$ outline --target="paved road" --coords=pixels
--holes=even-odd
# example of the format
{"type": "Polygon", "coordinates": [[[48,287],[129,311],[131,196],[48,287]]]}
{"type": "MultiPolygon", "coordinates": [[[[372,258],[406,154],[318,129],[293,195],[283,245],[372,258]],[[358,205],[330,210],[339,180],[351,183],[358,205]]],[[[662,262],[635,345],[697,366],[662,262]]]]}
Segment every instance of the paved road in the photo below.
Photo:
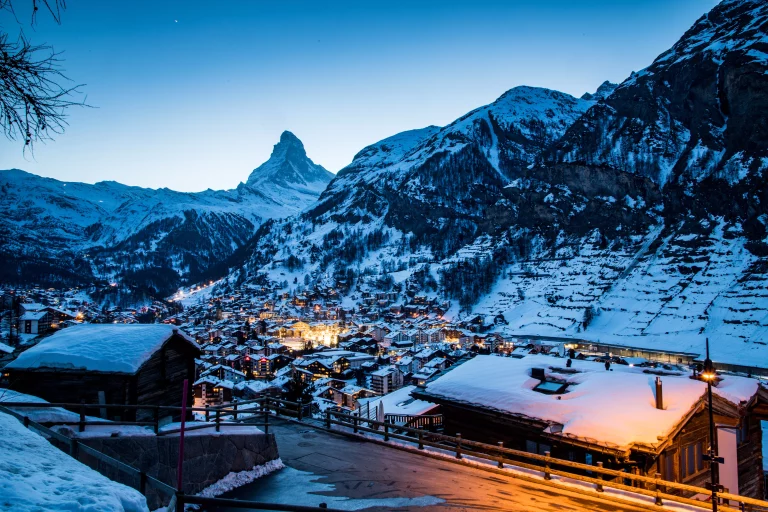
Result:
{"type": "Polygon", "coordinates": [[[639,511],[633,507],[624,508],[582,495],[450,463],[387,447],[325,432],[306,425],[284,422],[269,428],[276,436],[281,458],[287,467],[244,487],[230,493],[225,497],[316,506],[325,501],[329,507],[351,510],[396,510],[432,511],[449,509],[456,510],[498,510],[556,512],[581,511],[639,511]]]}

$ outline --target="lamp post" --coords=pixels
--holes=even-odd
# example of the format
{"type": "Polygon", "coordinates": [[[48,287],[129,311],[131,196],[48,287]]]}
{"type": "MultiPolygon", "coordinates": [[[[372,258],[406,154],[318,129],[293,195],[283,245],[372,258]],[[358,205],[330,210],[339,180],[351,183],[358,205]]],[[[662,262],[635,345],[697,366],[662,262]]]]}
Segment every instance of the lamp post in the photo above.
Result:
{"type": "Polygon", "coordinates": [[[709,353],[709,343],[707,337],[706,342],[706,357],[703,369],[701,373],[701,378],[705,380],[707,384],[707,388],[709,416],[710,447],[707,455],[702,458],[710,462],[710,484],[712,507],[713,512],[717,512],[718,508],[717,498],[717,494],[720,490],[718,465],[724,462],[723,458],[717,456],[717,443],[716,432],[713,414],[712,384],[716,378],[716,372],[709,353]]]}

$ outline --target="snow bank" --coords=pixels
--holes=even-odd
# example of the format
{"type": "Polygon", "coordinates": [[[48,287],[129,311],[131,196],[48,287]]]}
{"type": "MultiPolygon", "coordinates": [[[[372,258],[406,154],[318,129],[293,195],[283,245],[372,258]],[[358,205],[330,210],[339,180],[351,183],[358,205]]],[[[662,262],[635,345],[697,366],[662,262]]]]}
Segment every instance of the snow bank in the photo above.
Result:
{"type": "MultiPolygon", "coordinates": [[[[42,368],[75,369],[95,371],[133,374],[173,335],[176,327],[164,324],[141,325],[137,324],[89,324],[67,328],[45,339],[35,346],[22,353],[18,358],[7,365],[7,369],[37,369],[42,368]]],[[[180,331],[178,331],[187,341],[197,347],[196,343],[180,331]]]]}
{"type": "MultiPolygon", "coordinates": [[[[62,408],[34,407],[8,407],[13,411],[27,416],[33,421],[40,423],[54,423],[59,422],[63,423],[78,422],[80,418],[78,413],[75,413],[62,408]]],[[[8,402],[22,402],[48,404],[48,402],[36,396],[21,393],[10,389],[0,388],[0,405],[7,405],[8,402]]],[[[86,421],[106,421],[100,418],[86,416],[86,421]]]]}
{"type": "Polygon", "coordinates": [[[214,484],[202,490],[198,495],[206,497],[215,497],[242,486],[250,483],[255,480],[285,467],[280,458],[267,462],[250,470],[238,472],[234,472],[229,474],[214,484]]]}
{"type": "Polygon", "coordinates": [[[145,498],[136,490],[110,480],[52,446],[41,436],[27,429],[17,420],[9,415],[0,413],[0,509],[16,512],[62,511],[83,512],[148,512],[145,498]]]}

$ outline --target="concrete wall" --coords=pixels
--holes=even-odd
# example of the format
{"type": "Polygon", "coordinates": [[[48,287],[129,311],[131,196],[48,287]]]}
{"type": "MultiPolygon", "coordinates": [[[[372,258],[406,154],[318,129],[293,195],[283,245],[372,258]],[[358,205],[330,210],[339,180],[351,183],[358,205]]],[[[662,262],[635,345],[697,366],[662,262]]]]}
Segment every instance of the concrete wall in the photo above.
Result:
{"type": "MultiPolygon", "coordinates": [[[[185,493],[194,494],[211,485],[230,473],[249,470],[279,457],[276,441],[273,434],[253,434],[223,433],[219,435],[202,434],[185,436],[183,477],[185,493]]],[[[165,436],[93,437],[78,439],[83,443],[107,455],[143,471],[147,474],[175,487],[179,445],[179,435],[165,436]]],[[[135,487],[139,483],[90,456],[81,452],[78,459],[116,481],[135,487]]],[[[148,486],[147,499],[150,511],[168,503],[167,499],[148,486]]]]}

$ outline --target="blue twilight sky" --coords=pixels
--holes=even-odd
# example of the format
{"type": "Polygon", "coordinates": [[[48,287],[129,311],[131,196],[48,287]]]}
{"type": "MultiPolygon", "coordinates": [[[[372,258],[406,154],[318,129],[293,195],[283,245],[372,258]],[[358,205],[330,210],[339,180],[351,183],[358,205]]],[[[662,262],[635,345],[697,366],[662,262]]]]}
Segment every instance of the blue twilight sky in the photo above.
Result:
{"type": "MultiPolygon", "coordinates": [[[[310,157],[334,173],[346,165],[362,147],[403,130],[445,124],[518,85],[543,86],[576,95],[595,90],[604,80],[619,82],[672,45],[695,20],[718,3],[714,0],[439,0],[273,1],[121,0],[68,0],[60,27],[41,14],[37,27],[30,28],[20,8],[25,34],[34,42],[48,42],[64,54],[67,76],[84,85],[88,103],[96,108],[71,110],[68,130],[53,142],[37,145],[34,155],[22,154],[22,143],[0,139],[0,169],[14,167],[63,180],[92,182],[115,179],[126,184],[191,191],[234,187],[268,157],[282,130],[292,130],[304,143],[310,157]]],[[[9,15],[0,12],[0,27],[18,30],[9,15]]]]}

